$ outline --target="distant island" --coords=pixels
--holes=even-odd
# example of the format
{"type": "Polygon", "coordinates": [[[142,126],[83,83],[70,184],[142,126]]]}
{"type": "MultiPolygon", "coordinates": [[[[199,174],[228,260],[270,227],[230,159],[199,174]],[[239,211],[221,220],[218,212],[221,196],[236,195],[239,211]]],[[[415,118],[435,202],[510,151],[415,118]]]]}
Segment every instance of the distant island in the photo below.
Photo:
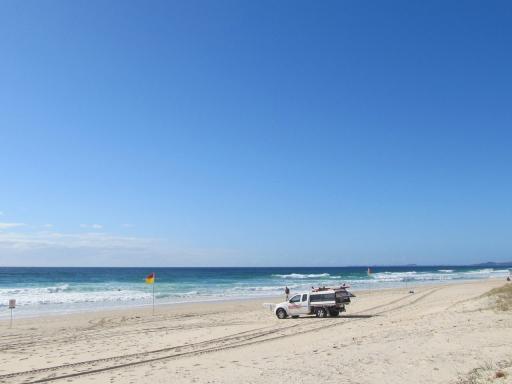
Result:
{"type": "Polygon", "coordinates": [[[486,262],[475,264],[472,266],[483,267],[508,267],[512,266],[512,261],[506,262],[492,262],[488,261],[490,262],[486,262]]]}

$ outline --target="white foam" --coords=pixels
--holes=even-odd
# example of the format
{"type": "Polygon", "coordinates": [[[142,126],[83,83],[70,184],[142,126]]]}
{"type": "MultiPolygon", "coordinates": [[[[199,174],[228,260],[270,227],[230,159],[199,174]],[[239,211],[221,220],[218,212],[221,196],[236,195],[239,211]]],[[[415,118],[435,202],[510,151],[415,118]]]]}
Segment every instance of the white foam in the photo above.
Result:
{"type": "Polygon", "coordinates": [[[418,272],[414,271],[402,272],[385,272],[375,273],[370,277],[373,279],[382,282],[394,282],[417,281],[419,282],[424,281],[442,281],[451,280],[474,279],[478,279],[496,277],[502,277],[507,276],[509,270],[495,270],[491,268],[484,268],[475,270],[455,272],[456,271],[448,269],[444,270],[437,270],[441,273],[429,272],[418,272]]]}
{"type": "Polygon", "coordinates": [[[43,305],[48,304],[68,304],[83,303],[106,302],[128,302],[136,300],[145,300],[151,297],[151,293],[142,291],[123,289],[91,291],[85,291],[71,290],[68,285],[63,285],[54,287],[10,288],[0,289],[0,303],[6,303],[10,299],[14,297],[16,298],[18,306],[43,305]]]}
{"type": "Polygon", "coordinates": [[[306,274],[293,273],[289,274],[276,274],[271,276],[287,279],[303,279],[322,278],[329,278],[331,274],[327,273],[315,274],[306,274]]]}

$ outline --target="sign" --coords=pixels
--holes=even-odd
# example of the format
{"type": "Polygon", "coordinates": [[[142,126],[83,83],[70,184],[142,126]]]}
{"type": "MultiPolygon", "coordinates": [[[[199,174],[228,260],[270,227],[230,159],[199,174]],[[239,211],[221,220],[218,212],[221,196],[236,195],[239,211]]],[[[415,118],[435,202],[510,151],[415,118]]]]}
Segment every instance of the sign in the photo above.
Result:
{"type": "Polygon", "coordinates": [[[16,300],[14,299],[10,299],[9,302],[9,307],[10,309],[14,309],[16,305],[16,300]]]}

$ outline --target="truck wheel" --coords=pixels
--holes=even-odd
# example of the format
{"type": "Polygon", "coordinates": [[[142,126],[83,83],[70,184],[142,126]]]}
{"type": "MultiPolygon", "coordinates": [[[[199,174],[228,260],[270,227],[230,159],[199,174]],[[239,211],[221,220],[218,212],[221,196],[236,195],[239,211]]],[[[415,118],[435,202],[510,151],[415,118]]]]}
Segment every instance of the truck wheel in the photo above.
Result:
{"type": "Polygon", "coordinates": [[[335,317],[339,316],[340,313],[338,309],[331,309],[330,308],[329,313],[331,317],[335,317]]]}
{"type": "Polygon", "coordinates": [[[277,310],[276,315],[279,319],[285,319],[287,316],[286,311],[283,309],[281,308],[277,310]]]}
{"type": "Polygon", "coordinates": [[[319,318],[325,318],[327,315],[327,311],[323,308],[318,308],[316,311],[316,316],[319,318]]]}

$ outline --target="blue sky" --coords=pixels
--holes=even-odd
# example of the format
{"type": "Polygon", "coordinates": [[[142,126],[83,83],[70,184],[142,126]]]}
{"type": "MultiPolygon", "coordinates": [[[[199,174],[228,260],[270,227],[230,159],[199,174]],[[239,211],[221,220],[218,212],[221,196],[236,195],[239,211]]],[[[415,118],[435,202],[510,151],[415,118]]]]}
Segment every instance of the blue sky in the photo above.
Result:
{"type": "Polygon", "coordinates": [[[0,265],[77,265],[238,266],[468,263],[512,259],[512,131],[512,23],[512,5],[506,1],[392,1],[278,1],[56,1],[3,1],[0,8],[0,265]]]}

